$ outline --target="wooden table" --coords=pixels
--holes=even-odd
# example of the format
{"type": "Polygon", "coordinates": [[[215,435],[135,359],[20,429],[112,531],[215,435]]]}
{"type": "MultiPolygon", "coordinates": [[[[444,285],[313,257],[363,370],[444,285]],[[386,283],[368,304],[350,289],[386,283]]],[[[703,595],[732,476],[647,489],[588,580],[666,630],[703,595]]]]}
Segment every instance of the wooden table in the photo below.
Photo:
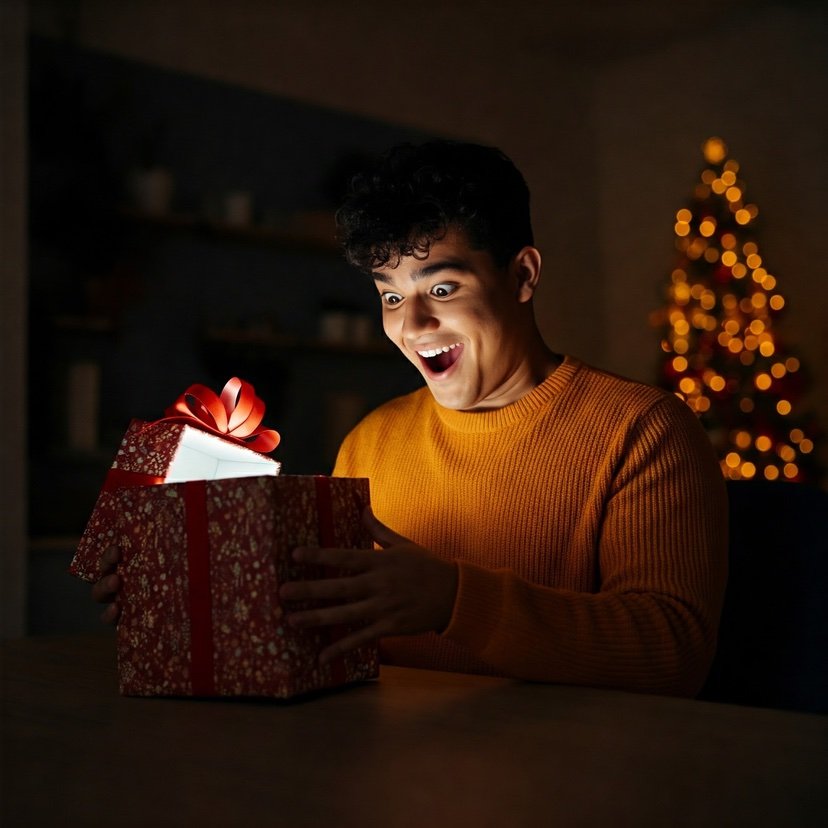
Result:
{"type": "Polygon", "coordinates": [[[387,667],[379,681],[296,702],[129,699],[117,695],[110,635],[69,638],[30,638],[3,645],[2,825],[211,826],[567,826],[799,826],[828,824],[828,718],[667,698],[387,667]]]}

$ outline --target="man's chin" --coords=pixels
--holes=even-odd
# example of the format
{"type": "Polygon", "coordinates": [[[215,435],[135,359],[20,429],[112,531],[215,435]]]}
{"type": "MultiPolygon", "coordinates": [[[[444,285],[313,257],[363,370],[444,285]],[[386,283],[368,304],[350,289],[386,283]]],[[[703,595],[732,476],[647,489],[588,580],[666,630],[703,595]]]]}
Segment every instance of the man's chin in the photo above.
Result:
{"type": "Polygon", "coordinates": [[[426,383],[434,399],[441,407],[453,410],[461,411],[469,407],[469,401],[464,395],[454,392],[445,385],[438,382],[431,381],[426,377],[426,383]]]}

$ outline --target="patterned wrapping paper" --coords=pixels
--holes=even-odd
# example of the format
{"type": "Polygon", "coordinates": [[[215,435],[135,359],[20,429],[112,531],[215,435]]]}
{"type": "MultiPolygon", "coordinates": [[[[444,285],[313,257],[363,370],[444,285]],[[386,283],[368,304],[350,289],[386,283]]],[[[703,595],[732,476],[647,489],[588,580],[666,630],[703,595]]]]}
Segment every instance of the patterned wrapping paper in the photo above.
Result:
{"type": "MultiPolygon", "coordinates": [[[[125,473],[155,478],[160,482],[166,477],[178,449],[185,430],[192,427],[185,424],[159,421],[153,424],[134,418],[130,423],[118,449],[111,467],[111,473],[125,473]]],[[[100,579],[100,558],[102,551],[116,541],[115,531],[120,507],[117,488],[105,485],[98,498],[69,569],[71,574],[93,583],[100,579]]],[[[261,461],[280,465],[264,455],[250,452],[261,461]]]]}
{"type": "Polygon", "coordinates": [[[294,563],[290,551],[298,545],[331,545],[371,549],[372,543],[359,518],[369,498],[367,479],[270,476],[126,488],[116,491],[118,519],[114,537],[122,549],[122,612],[117,635],[119,686],[124,695],[157,696],[262,696],[282,698],[378,676],[377,647],[364,647],[322,668],[317,665],[318,652],[348,628],[295,629],[285,622],[277,593],[279,585],[287,580],[326,576],[319,568],[294,563]],[[204,579],[193,567],[209,568],[206,610],[204,579]],[[328,520],[318,501],[321,494],[331,504],[328,520]],[[197,548],[206,540],[208,550],[197,548]]]}

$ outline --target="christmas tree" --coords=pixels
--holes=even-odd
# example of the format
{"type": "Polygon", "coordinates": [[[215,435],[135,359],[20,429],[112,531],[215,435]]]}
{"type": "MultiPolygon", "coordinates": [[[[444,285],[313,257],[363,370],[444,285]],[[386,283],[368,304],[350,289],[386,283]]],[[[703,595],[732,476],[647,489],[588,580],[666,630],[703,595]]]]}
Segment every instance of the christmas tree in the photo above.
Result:
{"type": "Polygon", "coordinates": [[[820,475],[816,450],[817,430],[814,418],[802,410],[808,382],[802,361],[780,340],[777,323],[787,304],[760,251],[754,233],[759,208],[745,199],[746,186],[739,176],[739,164],[729,157],[724,141],[716,137],[706,140],[703,150],[706,163],[687,206],[677,211],[674,228],[677,259],[666,291],[667,305],[654,313],[653,324],[661,330],[660,384],[682,398],[699,417],[712,440],[726,478],[817,482],[820,475]]]}

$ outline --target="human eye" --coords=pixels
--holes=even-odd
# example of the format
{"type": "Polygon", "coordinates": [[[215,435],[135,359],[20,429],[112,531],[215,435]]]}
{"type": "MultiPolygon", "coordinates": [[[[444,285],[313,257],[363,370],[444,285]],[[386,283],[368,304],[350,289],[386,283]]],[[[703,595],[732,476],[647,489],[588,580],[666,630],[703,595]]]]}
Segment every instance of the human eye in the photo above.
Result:
{"type": "Polygon", "coordinates": [[[454,283],[439,283],[431,288],[431,294],[437,298],[446,298],[456,291],[458,285],[454,283]]]}
{"type": "Polygon", "coordinates": [[[401,302],[403,297],[399,294],[388,291],[381,292],[381,301],[386,305],[391,306],[395,306],[401,302]]]}

